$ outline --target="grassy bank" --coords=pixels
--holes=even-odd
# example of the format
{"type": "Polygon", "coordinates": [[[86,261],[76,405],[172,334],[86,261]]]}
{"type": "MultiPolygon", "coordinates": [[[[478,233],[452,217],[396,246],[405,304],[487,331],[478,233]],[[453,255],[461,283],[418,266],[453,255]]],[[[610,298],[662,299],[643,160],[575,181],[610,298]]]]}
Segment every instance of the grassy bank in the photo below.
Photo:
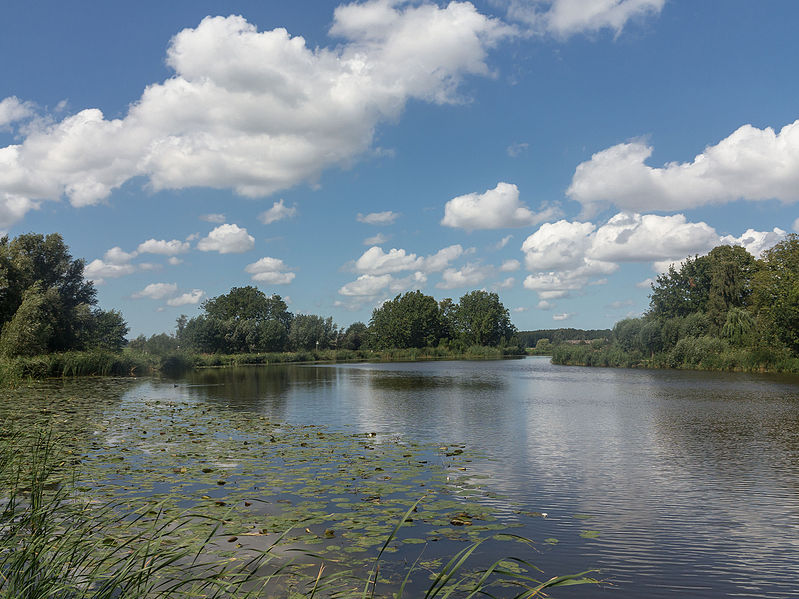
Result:
{"type": "Polygon", "coordinates": [[[552,363],[566,365],[664,369],[662,368],[750,372],[799,373],[799,359],[785,349],[757,348],[744,348],[736,347],[721,339],[708,336],[683,338],[669,351],[658,352],[647,356],[638,351],[625,351],[616,343],[603,344],[597,343],[581,345],[558,344],[552,351],[552,363]]]}
{"type": "Polygon", "coordinates": [[[224,354],[205,354],[189,352],[172,352],[158,354],[126,349],[121,352],[101,351],[77,351],[28,357],[5,358],[0,360],[0,384],[16,384],[24,381],[58,377],[89,376],[141,376],[155,374],[178,374],[195,368],[296,363],[363,361],[383,362],[452,359],[497,359],[524,355],[524,351],[516,347],[495,347],[473,346],[459,352],[445,347],[375,350],[353,350],[339,349],[270,353],[224,354]]]}

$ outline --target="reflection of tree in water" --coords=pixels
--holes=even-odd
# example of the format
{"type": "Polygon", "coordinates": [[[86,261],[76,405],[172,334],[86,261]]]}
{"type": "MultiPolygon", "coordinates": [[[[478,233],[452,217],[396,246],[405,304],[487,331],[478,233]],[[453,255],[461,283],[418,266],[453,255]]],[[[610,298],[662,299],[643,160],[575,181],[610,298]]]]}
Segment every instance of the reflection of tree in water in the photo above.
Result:
{"type": "Polygon", "coordinates": [[[415,375],[403,372],[372,371],[372,375],[369,379],[369,384],[376,389],[405,391],[410,390],[439,389],[456,389],[478,391],[500,391],[506,386],[504,381],[499,378],[487,378],[483,376],[433,376],[415,375]]]}
{"type": "Polygon", "coordinates": [[[51,379],[12,389],[0,389],[0,429],[13,428],[30,434],[39,428],[51,429],[54,435],[62,444],[81,452],[92,443],[98,423],[103,422],[125,394],[141,383],[134,378],[77,378],[73,379],[51,379]]]}
{"type": "Polygon", "coordinates": [[[214,369],[202,369],[191,372],[183,380],[188,395],[196,399],[236,409],[244,409],[256,411],[268,411],[274,417],[281,416],[285,411],[285,406],[291,389],[298,386],[308,386],[320,387],[335,385],[336,369],[307,367],[299,365],[269,365],[267,366],[250,366],[214,369]]]}

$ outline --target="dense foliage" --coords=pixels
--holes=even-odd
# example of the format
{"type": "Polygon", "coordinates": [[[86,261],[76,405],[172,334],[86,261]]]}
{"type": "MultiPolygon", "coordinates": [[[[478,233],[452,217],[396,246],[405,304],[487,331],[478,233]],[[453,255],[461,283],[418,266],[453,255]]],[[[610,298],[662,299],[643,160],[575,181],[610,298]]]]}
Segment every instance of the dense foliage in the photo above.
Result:
{"type": "Polygon", "coordinates": [[[10,240],[6,235],[0,241],[0,352],[6,358],[72,350],[99,349],[118,351],[124,344],[128,328],[120,313],[114,310],[106,311],[96,308],[96,291],[92,283],[83,279],[84,261],[73,259],[59,234],[44,235],[29,233],[10,240]]]}
{"type": "Polygon", "coordinates": [[[191,319],[182,316],[178,321],[176,336],[154,335],[148,339],[141,337],[131,342],[131,347],[150,353],[160,355],[180,349],[211,354],[247,354],[272,352],[338,350],[380,350],[434,347],[452,343],[458,351],[473,346],[507,346],[517,331],[510,321],[508,312],[495,293],[476,291],[466,294],[455,304],[450,298],[439,302],[418,290],[399,295],[374,310],[369,325],[357,321],[345,329],[337,326],[330,317],[290,313],[284,301],[277,295],[268,296],[254,286],[233,288],[229,293],[208,300],[202,306],[204,313],[191,319]]]}
{"type": "Polygon", "coordinates": [[[792,234],[769,250],[758,261],[740,246],[718,246],[705,256],[696,256],[658,276],[652,287],[649,310],[640,318],[627,318],[615,324],[609,343],[595,343],[590,346],[560,346],[552,357],[556,362],[628,366],[678,367],[751,370],[799,370],[799,236],[792,234]]]}

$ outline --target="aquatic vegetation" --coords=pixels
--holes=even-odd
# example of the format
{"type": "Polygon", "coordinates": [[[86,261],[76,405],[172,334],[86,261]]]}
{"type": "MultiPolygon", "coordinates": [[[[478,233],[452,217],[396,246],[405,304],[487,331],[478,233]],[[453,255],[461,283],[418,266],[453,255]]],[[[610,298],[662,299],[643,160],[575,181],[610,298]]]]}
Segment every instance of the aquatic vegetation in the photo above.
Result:
{"type": "Polygon", "coordinates": [[[518,557],[484,566],[487,554],[507,555],[530,542],[507,533],[529,515],[497,511],[481,478],[470,476],[469,463],[476,458],[463,443],[424,447],[395,434],[338,432],[322,426],[296,426],[269,421],[266,417],[185,400],[143,400],[124,392],[131,387],[125,380],[107,380],[108,400],[99,401],[32,390],[28,401],[2,402],[0,452],[2,518],[0,525],[0,597],[251,596],[359,596],[409,595],[464,596],[492,587],[524,590],[529,597],[549,586],[589,581],[586,574],[539,582],[531,565],[518,557]]]}

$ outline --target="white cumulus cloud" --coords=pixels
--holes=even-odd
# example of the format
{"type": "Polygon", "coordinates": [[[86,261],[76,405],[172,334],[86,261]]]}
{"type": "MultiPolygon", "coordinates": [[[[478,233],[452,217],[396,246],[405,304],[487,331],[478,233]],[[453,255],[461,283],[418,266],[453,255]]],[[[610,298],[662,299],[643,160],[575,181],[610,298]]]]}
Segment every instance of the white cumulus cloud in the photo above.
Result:
{"type": "Polygon", "coordinates": [[[468,263],[459,269],[453,268],[448,268],[443,271],[442,276],[442,280],[436,284],[436,288],[447,289],[451,289],[463,287],[473,287],[478,285],[491,274],[491,269],[476,263],[468,263]]]}
{"type": "Polygon", "coordinates": [[[190,248],[190,243],[174,239],[169,241],[165,240],[157,240],[152,238],[140,244],[137,249],[137,253],[150,253],[162,255],[171,256],[188,252],[190,248]]]}
{"type": "Polygon", "coordinates": [[[142,290],[133,294],[132,297],[136,299],[145,298],[158,300],[173,296],[178,292],[178,288],[177,284],[171,283],[150,283],[142,290]]]}
{"type": "MultiPolygon", "coordinates": [[[[442,7],[429,3],[401,3],[374,0],[340,6],[335,12],[330,32],[337,42],[329,47],[308,47],[304,38],[290,35],[283,27],[261,32],[241,16],[207,17],[197,26],[179,31],[168,45],[166,63],[175,73],[163,82],[150,84],[122,117],[108,119],[98,108],[87,108],[60,120],[44,119],[18,144],[0,148],[0,218],[7,223],[22,216],[40,200],[54,200],[66,196],[75,207],[96,204],[133,177],[143,177],[153,191],[201,186],[232,189],[243,196],[264,196],[305,181],[314,183],[325,168],[347,165],[370,148],[379,123],[397,119],[408,101],[416,100],[440,104],[458,102],[460,82],[468,75],[490,76],[486,55],[493,46],[514,33],[512,27],[482,14],[469,2],[452,2],[442,7]]],[[[22,102],[6,100],[7,118],[18,118],[22,102]]]]}
{"type": "Polygon", "coordinates": [[[284,205],[284,200],[280,199],[279,201],[273,203],[273,206],[268,210],[260,214],[257,218],[264,224],[270,224],[277,221],[294,217],[297,213],[296,205],[289,207],[284,205]]]}
{"type": "Polygon", "coordinates": [[[554,314],[553,316],[553,320],[556,321],[562,321],[570,319],[573,315],[572,313],[562,313],[560,314],[554,314]]]}
{"type": "Polygon", "coordinates": [[[32,117],[34,113],[33,103],[20,101],[16,96],[9,96],[0,101],[0,130],[7,127],[12,123],[32,117]]]}
{"type": "Polygon", "coordinates": [[[205,291],[198,289],[193,289],[192,291],[183,293],[166,301],[168,306],[177,307],[187,305],[194,305],[199,303],[205,295],[205,291]]]}
{"type": "Polygon", "coordinates": [[[216,224],[221,224],[225,222],[226,218],[224,214],[218,213],[212,213],[208,214],[204,214],[199,217],[203,221],[216,224]]]}
{"type": "Polygon", "coordinates": [[[564,38],[581,33],[594,33],[608,28],[618,35],[629,21],[658,15],[665,4],[665,0],[508,0],[508,18],[520,21],[528,25],[535,33],[552,35],[557,37],[564,38]]]}
{"type": "Polygon", "coordinates": [[[338,290],[341,295],[353,297],[372,297],[377,295],[387,288],[393,280],[391,274],[377,275],[364,274],[358,277],[356,280],[346,284],[338,290]]]}
{"type": "Polygon", "coordinates": [[[554,206],[547,208],[538,213],[534,213],[525,205],[519,201],[519,191],[516,185],[503,182],[499,182],[495,188],[488,190],[483,193],[471,193],[453,198],[446,203],[444,217],[441,222],[442,225],[470,230],[533,226],[557,215],[558,211],[554,206]]]}
{"type": "Polygon", "coordinates": [[[372,225],[391,225],[401,214],[391,211],[384,211],[380,212],[366,214],[358,213],[356,219],[359,222],[372,225]]]}
{"type": "Polygon", "coordinates": [[[200,240],[197,245],[197,249],[201,251],[216,251],[222,254],[235,253],[242,253],[251,250],[254,246],[254,237],[248,234],[246,228],[241,228],[234,224],[223,224],[211,231],[208,236],[200,240]]]}
{"type": "Polygon", "coordinates": [[[252,280],[272,284],[288,284],[292,282],[296,275],[294,272],[290,272],[284,262],[280,259],[269,257],[264,257],[254,263],[250,264],[245,267],[245,271],[251,275],[252,280]]]}
{"type": "Polygon", "coordinates": [[[799,119],[776,132],[771,128],[759,129],[750,125],[744,125],[714,146],[709,146],[691,162],[671,162],[662,167],[648,166],[646,162],[654,148],[641,141],[618,144],[594,154],[590,160],[578,165],[567,193],[573,199],[581,203],[588,216],[611,204],[628,211],[681,210],[706,205],[727,203],[738,200],[758,201],[776,199],[786,202],[799,202],[799,119]]]}
{"type": "Polygon", "coordinates": [[[377,235],[367,238],[363,240],[363,244],[371,246],[384,244],[389,240],[389,236],[383,235],[382,233],[378,233],[377,235]]]}

